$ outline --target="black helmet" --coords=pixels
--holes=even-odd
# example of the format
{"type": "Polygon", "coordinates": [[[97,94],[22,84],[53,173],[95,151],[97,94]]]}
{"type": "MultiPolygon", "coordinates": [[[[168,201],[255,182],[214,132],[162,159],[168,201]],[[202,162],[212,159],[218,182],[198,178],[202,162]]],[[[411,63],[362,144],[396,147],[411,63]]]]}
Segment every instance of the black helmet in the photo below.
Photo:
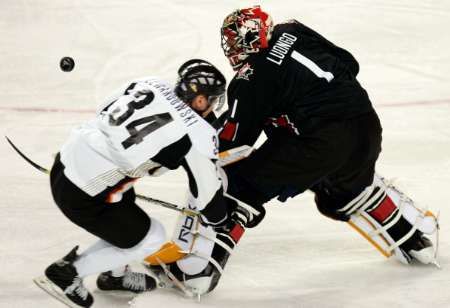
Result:
{"type": "Polygon", "coordinates": [[[202,94],[206,96],[210,105],[216,105],[215,108],[220,109],[223,105],[225,101],[226,80],[222,73],[217,68],[207,61],[199,59],[191,59],[179,67],[178,72],[178,79],[174,91],[177,96],[186,103],[190,104],[196,96],[202,94]]]}

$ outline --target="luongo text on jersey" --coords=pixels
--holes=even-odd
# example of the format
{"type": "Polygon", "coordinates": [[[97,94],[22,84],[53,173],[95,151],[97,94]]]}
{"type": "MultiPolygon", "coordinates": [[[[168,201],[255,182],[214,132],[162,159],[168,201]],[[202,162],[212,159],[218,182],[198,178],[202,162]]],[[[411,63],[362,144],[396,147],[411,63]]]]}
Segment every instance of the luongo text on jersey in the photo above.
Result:
{"type": "Polygon", "coordinates": [[[290,48],[294,43],[297,39],[297,37],[291,34],[284,32],[279,38],[272,48],[269,52],[269,55],[265,58],[272,62],[280,66],[285,56],[288,52],[290,48]]]}

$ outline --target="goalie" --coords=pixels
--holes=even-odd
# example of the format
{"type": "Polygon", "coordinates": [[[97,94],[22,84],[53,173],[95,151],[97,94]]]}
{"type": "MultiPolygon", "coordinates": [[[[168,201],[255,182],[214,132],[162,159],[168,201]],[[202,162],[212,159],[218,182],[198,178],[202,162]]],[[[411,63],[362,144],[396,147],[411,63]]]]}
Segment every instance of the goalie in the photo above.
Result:
{"type": "Polygon", "coordinates": [[[386,256],[395,255],[402,263],[409,263],[414,259],[424,264],[436,263],[436,254],[430,239],[438,230],[437,220],[430,211],[420,209],[409,199],[375,173],[375,164],[381,151],[382,127],[367,93],[357,80],[359,65],[356,59],[346,50],[335,45],[313,30],[295,19],[274,26],[271,16],[257,6],[234,11],[225,18],[221,30],[223,51],[236,73],[227,90],[229,111],[224,117],[224,122],[220,135],[220,151],[245,144],[252,146],[263,130],[268,140],[247,159],[228,167],[226,171],[229,178],[229,193],[258,209],[275,196],[282,201],[308,190],[314,191],[316,204],[321,213],[336,220],[347,221],[362,234],[386,256]]]}
{"type": "MultiPolygon", "coordinates": [[[[252,146],[263,130],[267,136],[265,143],[246,159],[224,168],[228,179],[227,194],[251,206],[259,215],[251,214],[250,221],[240,222],[245,227],[255,227],[264,217],[264,204],[275,197],[282,201],[308,190],[314,192],[317,207],[323,215],[339,221],[346,221],[387,257],[394,256],[403,263],[409,264],[414,260],[426,264],[436,264],[436,252],[431,239],[438,229],[437,219],[431,212],[418,208],[415,203],[375,173],[375,165],[381,150],[381,124],[366,92],[356,79],[360,65],[349,52],[335,45],[313,30],[294,20],[274,26],[270,16],[257,6],[234,11],[225,18],[221,31],[223,51],[236,73],[227,90],[229,110],[224,114],[220,135],[220,150],[224,151],[243,145],[252,146]]],[[[201,246],[207,236],[197,235],[197,240],[185,245],[175,238],[166,248],[174,247],[180,253],[170,267],[180,281],[201,293],[212,289],[220,272],[213,264],[221,261],[215,257],[215,251],[222,251],[222,260],[226,261],[229,253],[212,240],[201,246]],[[193,253],[201,251],[201,247],[207,247],[200,256],[193,253]]],[[[149,258],[148,262],[157,266],[158,260],[149,258]]],[[[195,229],[196,234],[208,231],[195,229]]]]}

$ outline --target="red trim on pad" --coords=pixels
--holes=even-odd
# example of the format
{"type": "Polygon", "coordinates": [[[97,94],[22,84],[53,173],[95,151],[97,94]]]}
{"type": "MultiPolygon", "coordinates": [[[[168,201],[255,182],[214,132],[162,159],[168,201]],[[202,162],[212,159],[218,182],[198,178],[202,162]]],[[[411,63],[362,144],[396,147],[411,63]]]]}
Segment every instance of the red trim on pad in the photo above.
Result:
{"type": "Polygon", "coordinates": [[[378,221],[378,222],[383,223],[397,208],[389,196],[386,196],[386,197],[380,205],[374,209],[369,213],[372,217],[378,221]]]}
{"type": "Polygon", "coordinates": [[[230,232],[229,234],[233,239],[235,242],[236,244],[239,241],[245,231],[245,230],[241,225],[237,223],[230,232]]]}

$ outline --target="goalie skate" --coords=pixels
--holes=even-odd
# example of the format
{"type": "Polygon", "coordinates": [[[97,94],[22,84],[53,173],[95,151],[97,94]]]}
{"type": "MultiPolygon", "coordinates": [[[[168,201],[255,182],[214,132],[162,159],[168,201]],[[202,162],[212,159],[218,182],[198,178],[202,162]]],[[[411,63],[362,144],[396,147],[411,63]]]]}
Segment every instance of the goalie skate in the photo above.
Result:
{"type": "Polygon", "coordinates": [[[188,287],[181,281],[170,271],[169,267],[158,258],[156,257],[159,266],[152,265],[148,263],[144,262],[144,265],[147,269],[152,275],[154,277],[156,277],[157,283],[158,288],[165,289],[172,289],[182,293],[185,297],[192,298],[196,296],[196,295],[191,288],[188,287]]]}
{"type": "Polygon", "coordinates": [[[433,243],[426,237],[422,234],[419,239],[415,241],[413,246],[408,250],[408,254],[413,258],[424,264],[433,264],[440,268],[440,266],[437,260],[437,255],[436,257],[437,249],[433,249],[433,243]]]}

